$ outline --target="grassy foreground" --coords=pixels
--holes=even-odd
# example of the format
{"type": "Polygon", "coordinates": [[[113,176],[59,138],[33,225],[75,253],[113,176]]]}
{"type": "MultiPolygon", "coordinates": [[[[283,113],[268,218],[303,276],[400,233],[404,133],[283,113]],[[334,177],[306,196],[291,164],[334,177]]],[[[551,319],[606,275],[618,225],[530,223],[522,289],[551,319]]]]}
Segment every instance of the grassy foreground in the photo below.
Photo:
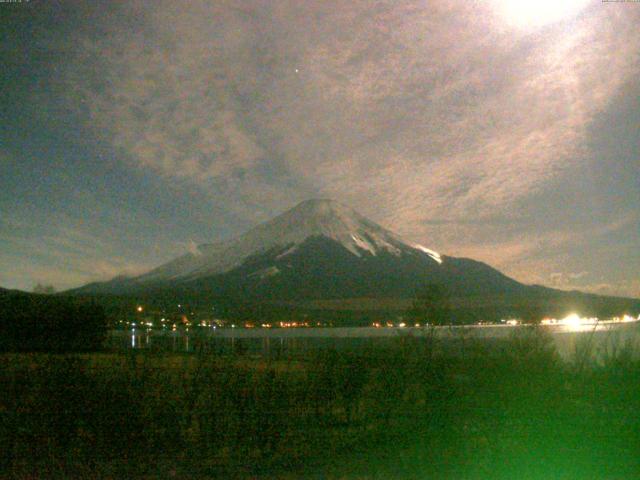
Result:
{"type": "Polygon", "coordinates": [[[385,348],[379,346],[346,353],[327,349],[275,362],[253,357],[223,357],[205,353],[186,355],[141,353],[58,355],[36,354],[7,354],[0,356],[0,478],[227,478],[534,479],[640,479],[640,363],[624,348],[597,365],[579,355],[574,362],[562,362],[543,333],[531,330],[497,346],[468,340],[455,355],[424,339],[404,338],[385,348]]]}

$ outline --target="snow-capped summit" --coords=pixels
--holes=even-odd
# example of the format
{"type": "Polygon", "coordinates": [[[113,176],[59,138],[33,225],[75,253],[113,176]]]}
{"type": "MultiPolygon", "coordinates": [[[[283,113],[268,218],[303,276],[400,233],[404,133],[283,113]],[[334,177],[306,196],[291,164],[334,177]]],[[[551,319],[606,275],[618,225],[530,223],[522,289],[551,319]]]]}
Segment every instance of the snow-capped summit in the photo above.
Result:
{"type": "Polygon", "coordinates": [[[191,245],[187,253],[141,276],[87,285],[78,289],[77,293],[112,293],[123,294],[161,292],[166,295],[178,292],[183,295],[265,300],[283,300],[319,298],[361,298],[365,297],[404,298],[410,297],[425,284],[435,283],[446,285],[452,292],[464,294],[515,291],[523,286],[481,262],[445,256],[421,245],[405,242],[398,236],[341,203],[325,199],[315,199],[302,202],[291,209],[231,240],[213,244],[191,245]]]}
{"type": "Polygon", "coordinates": [[[265,250],[277,245],[292,244],[296,245],[313,236],[323,236],[339,243],[356,256],[360,256],[365,251],[373,255],[382,249],[399,254],[399,247],[405,244],[397,236],[359,214],[354,210],[337,202],[326,199],[314,199],[305,201],[270,221],[256,227],[238,239],[244,243],[251,243],[255,250],[265,250]]]}
{"type": "Polygon", "coordinates": [[[463,286],[466,275],[461,275],[457,259],[441,256],[437,252],[419,245],[405,242],[400,237],[342,204],[328,199],[314,199],[301,202],[293,208],[231,240],[212,244],[190,245],[187,253],[140,276],[90,284],[76,290],[72,293],[149,294],[174,294],[228,298],[281,299],[394,296],[409,296],[425,282],[448,283],[463,286]]]}
{"type": "Polygon", "coordinates": [[[292,253],[307,239],[315,237],[323,237],[338,243],[355,256],[370,255],[374,256],[383,251],[397,256],[407,249],[423,252],[438,263],[442,262],[440,255],[433,251],[419,245],[411,245],[405,242],[396,235],[364,217],[351,208],[330,199],[312,199],[301,202],[293,208],[270,220],[255,227],[234,240],[220,243],[199,245],[197,249],[155,269],[137,279],[139,281],[159,281],[181,279],[192,279],[226,272],[242,264],[248,257],[259,255],[277,248],[286,248],[278,256],[282,258],[292,253]]]}

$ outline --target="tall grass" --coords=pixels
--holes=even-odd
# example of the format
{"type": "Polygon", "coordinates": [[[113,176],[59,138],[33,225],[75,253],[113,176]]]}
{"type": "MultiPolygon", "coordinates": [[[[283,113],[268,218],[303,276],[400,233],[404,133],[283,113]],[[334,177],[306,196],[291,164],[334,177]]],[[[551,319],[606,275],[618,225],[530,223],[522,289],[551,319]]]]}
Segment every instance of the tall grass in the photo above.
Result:
{"type": "Polygon", "coordinates": [[[351,352],[322,349],[300,356],[276,361],[250,357],[221,356],[202,350],[192,355],[150,353],[50,355],[44,354],[9,354],[1,356],[0,377],[3,393],[0,397],[0,476],[19,478],[310,478],[529,478],[632,478],[640,469],[640,363],[627,347],[611,352],[603,363],[561,361],[551,342],[540,329],[530,328],[504,342],[489,343],[466,338],[454,349],[430,339],[405,337],[390,345],[365,347],[351,352]]]}

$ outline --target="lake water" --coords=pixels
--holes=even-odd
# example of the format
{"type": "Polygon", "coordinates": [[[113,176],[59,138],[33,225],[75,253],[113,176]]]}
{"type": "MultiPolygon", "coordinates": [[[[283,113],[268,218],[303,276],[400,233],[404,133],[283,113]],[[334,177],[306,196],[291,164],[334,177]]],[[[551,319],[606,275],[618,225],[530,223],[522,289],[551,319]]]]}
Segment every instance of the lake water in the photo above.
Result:
{"type": "MultiPolygon", "coordinates": [[[[310,349],[329,347],[352,350],[368,346],[383,345],[396,338],[409,337],[419,338],[432,336],[446,345],[454,346],[468,341],[479,340],[498,343],[513,336],[526,334],[532,327],[504,325],[474,325],[470,326],[440,327],[431,328],[425,327],[381,327],[281,328],[195,328],[190,331],[134,330],[110,332],[109,341],[111,347],[117,349],[148,349],[158,351],[193,352],[201,348],[221,354],[242,353],[270,355],[288,353],[300,353],[310,349]]],[[[567,360],[575,357],[576,353],[588,351],[592,356],[601,359],[626,347],[633,348],[636,352],[640,351],[640,321],[621,323],[601,323],[585,325],[552,325],[537,327],[549,333],[560,355],[567,360]]]]}

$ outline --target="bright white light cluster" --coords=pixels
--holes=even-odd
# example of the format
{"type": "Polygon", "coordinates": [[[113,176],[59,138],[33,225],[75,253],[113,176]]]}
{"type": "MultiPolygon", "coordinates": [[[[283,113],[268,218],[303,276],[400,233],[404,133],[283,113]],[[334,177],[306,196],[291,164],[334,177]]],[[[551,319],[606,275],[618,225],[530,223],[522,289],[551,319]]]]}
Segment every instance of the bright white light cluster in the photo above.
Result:
{"type": "Polygon", "coordinates": [[[624,323],[631,322],[640,321],[640,313],[637,318],[625,314],[623,317],[614,317],[611,321],[618,323],[624,323]]]}
{"type": "Polygon", "coordinates": [[[575,326],[599,324],[607,324],[624,323],[640,321],[640,315],[636,318],[627,314],[626,314],[621,317],[617,316],[607,320],[601,320],[597,317],[581,317],[574,313],[573,313],[561,319],[550,318],[546,318],[541,321],[541,325],[560,325],[575,326]]]}
{"type": "MultiPolygon", "coordinates": [[[[582,317],[575,313],[572,313],[561,319],[551,318],[545,318],[541,320],[541,325],[548,326],[561,326],[573,331],[586,330],[594,327],[622,323],[626,323],[640,321],[640,314],[637,318],[626,314],[621,317],[617,316],[606,320],[601,320],[597,317],[582,317]]],[[[502,324],[510,326],[517,326],[523,324],[519,318],[501,319],[502,324]]]]}
{"type": "Polygon", "coordinates": [[[541,321],[541,325],[563,325],[573,327],[578,327],[584,325],[592,325],[598,323],[599,319],[596,317],[580,317],[577,313],[573,313],[561,319],[550,318],[546,318],[541,321]]]}
{"type": "Polygon", "coordinates": [[[541,325],[561,326],[571,331],[585,331],[587,330],[603,328],[608,325],[640,321],[640,315],[636,318],[626,314],[621,317],[614,317],[607,320],[601,320],[596,317],[581,317],[577,314],[573,313],[561,319],[546,318],[541,321],[541,325]]]}

